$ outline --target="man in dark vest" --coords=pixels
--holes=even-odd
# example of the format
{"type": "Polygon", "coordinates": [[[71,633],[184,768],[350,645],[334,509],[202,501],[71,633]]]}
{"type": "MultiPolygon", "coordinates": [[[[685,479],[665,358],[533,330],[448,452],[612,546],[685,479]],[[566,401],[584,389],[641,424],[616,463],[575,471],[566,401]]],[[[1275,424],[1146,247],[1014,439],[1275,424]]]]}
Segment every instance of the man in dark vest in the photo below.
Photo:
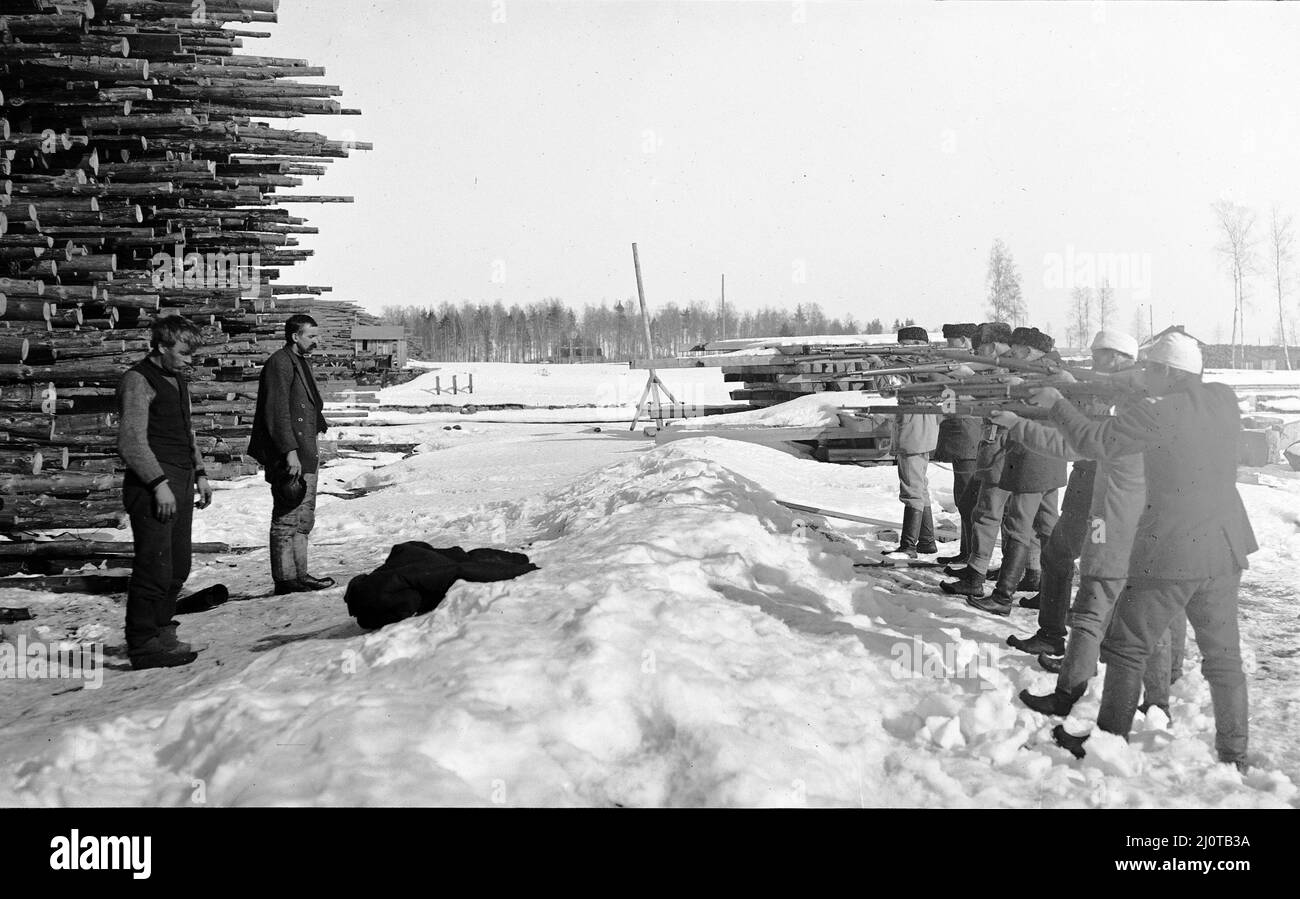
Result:
{"type": "MultiPolygon", "coordinates": [[[[1245,767],[1248,738],[1248,695],[1241,659],[1237,608],[1240,579],[1249,554],[1259,548],[1236,486],[1238,441],[1242,425],[1237,397],[1228,385],[1202,382],[1202,359],[1198,344],[1184,332],[1172,331],[1161,336],[1146,352],[1144,383],[1152,398],[1121,409],[1116,417],[1094,423],[1051,387],[1035,391],[1033,403],[1051,410],[1049,415],[1075,446],[1090,443],[1104,459],[1144,452],[1147,496],[1129,563],[1129,582],[1120,597],[1106,641],[1108,663],[1097,727],[1127,738],[1138,706],[1146,663],[1177,614],[1185,610],[1202,654],[1202,671],[1209,685],[1216,719],[1216,750],[1221,761],[1245,767]]],[[[1057,742],[1082,758],[1084,741],[1059,726],[1052,732],[1057,742]]]]}
{"type": "Polygon", "coordinates": [[[177,639],[174,615],[180,591],[191,568],[191,528],[197,490],[199,509],[211,504],[212,495],[191,425],[190,404],[186,375],[191,371],[193,350],[202,342],[198,327],[179,315],[157,319],[151,329],[151,353],[124,374],[116,392],[120,417],[118,451],[127,467],[123,491],[124,505],[130,517],[134,547],[133,567],[128,590],[125,629],[130,663],[136,669],[182,666],[193,662],[198,654],[177,639]]]}
{"type": "Polygon", "coordinates": [[[317,435],[327,430],[323,404],[308,358],[319,343],[319,329],[313,317],[296,313],[285,324],[286,346],[270,355],[261,373],[249,453],[266,468],[266,480],[272,485],[273,507],[270,534],[270,561],[276,594],[321,590],[334,586],[334,579],[312,577],[308,567],[308,536],[314,525],[317,481],[319,464],[317,435]]]}

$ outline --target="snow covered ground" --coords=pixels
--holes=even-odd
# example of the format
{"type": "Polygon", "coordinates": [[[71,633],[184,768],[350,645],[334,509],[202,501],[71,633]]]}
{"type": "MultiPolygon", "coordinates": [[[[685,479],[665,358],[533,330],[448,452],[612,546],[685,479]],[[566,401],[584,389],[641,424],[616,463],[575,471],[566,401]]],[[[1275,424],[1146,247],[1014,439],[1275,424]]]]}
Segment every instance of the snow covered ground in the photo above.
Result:
{"type": "MultiPolygon", "coordinates": [[[[68,680],[8,681],[0,693],[0,805],[210,805],[1057,806],[1251,807],[1300,805],[1300,751],[1296,747],[1300,646],[1293,573],[1300,558],[1300,477],[1277,467],[1242,491],[1262,546],[1242,584],[1243,640],[1251,688],[1253,770],[1246,776],[1213,761],[1213,712],[1194,646],[1173,696],[1172,720],[1138,717],[1131,744],[1096,735],[1082,763],[1051,744],[1052,720],[1028,711],[1014,698],[1019,689],[1048,690],[1053,678],[1003,643],[1008,633],[1032,633],[1033,613],[1017,608],[1010,623],[976,612],[937,591],[937,571],[853,568],[895,537],[882,527],[792,512],[780,499],[895,523],[900,516],[894,469],[826,465],[751,444],[709,437],[658,446],[638,432],[573,424],[496,424],[453,415],[461,430],[431,421],[373,430],[385,439],[424,442],[416,456],[340,460],[327,469],[313,542],[314,573],[334,575],[341,586],[317,594],[270,597],[266,551],[197,559],[190,589],[220,582],[251,598],[183,619],[182,638],[209,645],[194,665],[170,671],[130,672],[122,652],[120,598],[24,593],[38,620],[4,627],[6,638],[105,640],[111,651],[101,689],[68,680]],[[493,546],[526,552],[542,568],[511,582],[456,585],[435,612],[368,634],[354,625],[341,603],[345,579],[379,565],[393,543],[411,538],[438,545],[493,546]]],[[[195,539],[264,547],[271,498],[263,482],[252,478],[221,486],[213,507],[196,515],[195,539]]],[[[941,525],[955,521],[946,466],[931,467],[941,525]]],[[[1100,682],[1095,680],[1073,723],[1083,728],[1096,713],[1100,682]]]]}
{"type": "MultiPolygon", "coordinates": [[[[626,364],[603,363],[599,364],[420,363],[425,373],[407,383],[383,389],[378,398],[383,405],[398,406],[518,404],[531,407],[562,406],[580,406],[623,409],[627,421],[647,383],[648,371],[629,368],[626,364]],[[452,375],[456,375],[458,386],[463,389],[472,373],[474,393],[448,393],[452,375]],[[434,392],[437,384],[443,392],[434,392]]],[[[678,402],[690,404],[732,404],[729,391],[737,385],[725,385],[717,367],[663,369],[658,372],[660,379],[678,402]]]]}

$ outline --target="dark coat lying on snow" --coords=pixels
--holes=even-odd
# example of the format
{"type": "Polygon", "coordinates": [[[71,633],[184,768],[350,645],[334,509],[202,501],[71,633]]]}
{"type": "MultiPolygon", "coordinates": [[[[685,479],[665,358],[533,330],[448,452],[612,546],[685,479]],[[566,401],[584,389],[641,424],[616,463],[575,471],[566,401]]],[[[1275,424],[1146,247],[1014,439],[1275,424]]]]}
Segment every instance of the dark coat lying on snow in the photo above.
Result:
{"type": "Polygon", "coordinates": [[[373,629],[430,611],[441,602],[450,586],[458,579],[477,582],[485,582],[511,579],[537,569],[526,555],[489,548],[477,548],[467,552],[460,547],[435,548],[426,543],[413,541],[394,545],[385,563],[375,571],[352,578],[345,593],[345,600],[349,612],[363,628],[373,629]]]}

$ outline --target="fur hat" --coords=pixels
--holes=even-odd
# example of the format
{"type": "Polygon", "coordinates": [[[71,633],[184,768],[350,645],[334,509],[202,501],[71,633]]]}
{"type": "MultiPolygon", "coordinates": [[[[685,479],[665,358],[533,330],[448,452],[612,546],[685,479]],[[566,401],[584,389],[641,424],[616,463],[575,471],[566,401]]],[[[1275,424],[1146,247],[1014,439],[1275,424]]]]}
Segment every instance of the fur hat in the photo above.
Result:
{"type": "Polygon", "coordinates": [[[979,325],[975,323],[945,323],[942,328],[943,337],[946,339],[951,338],[970,338],[973,342],[976,337],[979,329],[979,325]]]}
{"type": "Polygon", "coordinates": [[[1012,330],[1009,324],[1002,322],[988,322],[978,326],[976,337],[973,342],[976,347],[991,343],[1001,343],[1007,345],[1011,344],[1012,330]]]}
{"type": "Polygon", "coordinates": [[[1054,339],[1050,336],[1043,333],[1036,328],[1019,327],[1014,330],[1009,344],[1027,346],[1045,353],[1051,352],[1054,346],[1054,339]]]}
{"type": "Polygon", "coordinates": [[[929,335],[925,328],[918,326],[906,326],[899,329],[897,333],[897,340],[900,342],[906,340],[916,340],[929,343],[929,335]]]}

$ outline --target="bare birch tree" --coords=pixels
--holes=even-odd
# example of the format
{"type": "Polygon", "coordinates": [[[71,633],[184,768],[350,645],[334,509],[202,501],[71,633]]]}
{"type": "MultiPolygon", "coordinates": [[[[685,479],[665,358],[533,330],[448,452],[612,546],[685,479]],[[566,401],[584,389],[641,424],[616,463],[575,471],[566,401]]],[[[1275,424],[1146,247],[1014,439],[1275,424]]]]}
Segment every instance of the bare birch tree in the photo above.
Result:
{"type": "Polygon", "coordinates": [[[1284,300],[1289,280],[1289,271],[1294,255],[1294,240],[1293,217],[1289,215],[1283,216],[1275,205],[1272,210],[1269,233],[1269,247],[1278,305],[1278,328],[1279,340],[1283,349],[1286,366],[1289,371],[1292,367],[1289,352],[1287,319],[1284,300]]]}
{"type": "Polygon", "coordinates": [[[1239,359],[1244,357],[1244,310],[1246,302],[1246,279],[1256,271],[1256,217],[1253,211],[1227,200],[1220,200],[1212,206],[1223,235],[1223,241],[1215,248],[1226,264],[1233,283],[1232,367],[1238,367],[1239,359]]]}
{"type": "Polygon", "coordinates": [[[1096,302],[1098,328],[1105,328],[1117,311],[1115,299],[1114,290],[1109,284],[1108,279],[1103,279],[1101,286],[1097,289],[1096,302]]]}
{"type": "Polygon", "coordinates": [[[1090,335],[1092,324],[1092,314],[1093,292],[1091,287],[1080,286],[1074,288],[1071,295],[1072,304],[1070,320],[1074,338],[1072,345],[1082,348],[1086,348],[1090,335]]]}
{"type": "Polygon", "coordinates": [[[1147,322],[1143,315],[1142,307],[1140,304],[1135,307],[1131,324],[1132,334],[1141,344],[1145,342],[1147,338],[1148,329],[1147,322]]]}

